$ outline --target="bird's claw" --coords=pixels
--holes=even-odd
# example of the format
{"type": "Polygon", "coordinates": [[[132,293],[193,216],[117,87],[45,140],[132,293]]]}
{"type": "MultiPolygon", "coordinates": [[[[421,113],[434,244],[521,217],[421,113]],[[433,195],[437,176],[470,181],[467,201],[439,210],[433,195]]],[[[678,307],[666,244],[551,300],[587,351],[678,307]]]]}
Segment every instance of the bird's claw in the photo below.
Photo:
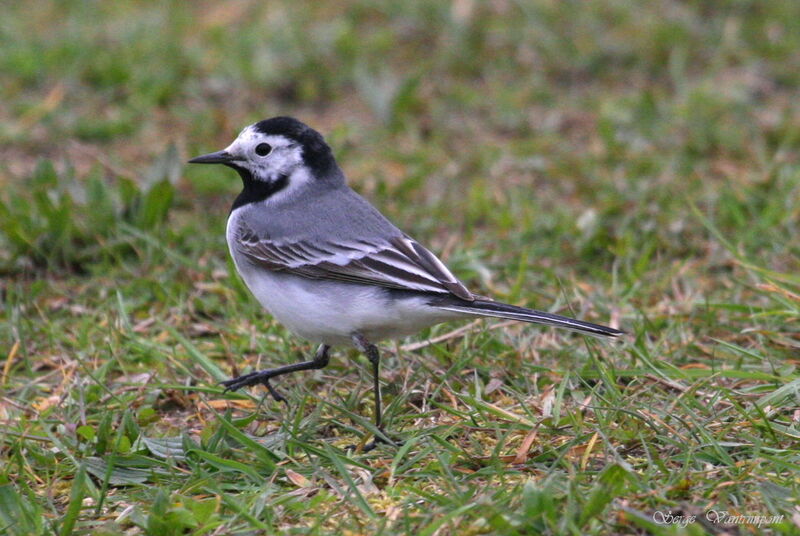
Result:
{"type": "Polygon", "coordinates": [[[289,406],[287,399],[282,395],[273,387],[269,381],[269,379],[265,379],[262,383],[266,386],[270,394],[276,402],[283,402],[288,408],[289,406]]]}

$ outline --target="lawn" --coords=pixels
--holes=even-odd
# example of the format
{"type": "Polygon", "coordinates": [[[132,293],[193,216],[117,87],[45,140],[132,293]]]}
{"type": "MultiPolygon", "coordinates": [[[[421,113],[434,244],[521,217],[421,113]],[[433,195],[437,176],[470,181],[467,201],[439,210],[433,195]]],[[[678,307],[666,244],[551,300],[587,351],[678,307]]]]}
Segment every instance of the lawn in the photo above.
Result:
{"type": "Polygon", "coordinates": [[[0,24],[0,533],[12,535],[412,534],[798,534],[800,523],[800,7],[794,0],[706,2],[547,1],[275,2],[42,2],[6,2],[0,24]],[[502,300],[620,327],[630,335],[612,344],[546,328],[495,321],[439,325],[407,340],[385,343],[382,377],[389,430],[404,443],[361,452],[371,437],[371,365],[353,349],[337,348],[327,369],[285,376],[275,383],[289,405],[275,403],[261,388],[226,395],[217,383],[236,374],[306,359],[315,349],[274,322],[243,286],[226,252],[225,219],[241,184],[232,170],[184,164],[189,157],[224,148],[245,125],[273,115],[295,115],[325,134],[354,188],[435,253],[473,290],[502,300]]]}

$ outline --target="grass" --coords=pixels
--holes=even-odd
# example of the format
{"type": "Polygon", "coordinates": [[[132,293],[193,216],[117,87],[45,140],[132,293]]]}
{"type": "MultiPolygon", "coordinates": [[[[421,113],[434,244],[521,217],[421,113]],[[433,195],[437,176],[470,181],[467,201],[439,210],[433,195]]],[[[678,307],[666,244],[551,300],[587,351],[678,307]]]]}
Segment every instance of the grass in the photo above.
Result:
{"type": "Polygon", "coordinates": [[[796,96],[800,73],[800,10],[794,1],[682,2],[433,2],[410,2],[63,3],[11,4],[0,22],[0,300],[0,532],[7,534],[619,534],[798,533],[800,286],[800,116],[796,96]],[[402,447],[352,453],[344,447],[370,440],[370,365],[353,351],[339,348],[327,369],[287,377],[276,385],[290,401],[288,410],[261,391],[225,395],[216,383],[234,373],[296,361],[314,351],[310,343],[293,337],[261,310],[235,275],[224,242],[224,223],[239,180],[221,169],[183,169],[185,157],[224,147],[243,125],[277,114],[293,114],[325,132],[352,184],[403,228],[441,255],[470,288],[509,301],[620,325],[632,334],[624,344],[607,344],[552,330],[493,323],[437,326],[408,341],[384,344],[383,381],[389,428],[406,441],[402,447]],[[706,521],[709,511],[776,519],[729,518],[727,524],[706,521]]]}

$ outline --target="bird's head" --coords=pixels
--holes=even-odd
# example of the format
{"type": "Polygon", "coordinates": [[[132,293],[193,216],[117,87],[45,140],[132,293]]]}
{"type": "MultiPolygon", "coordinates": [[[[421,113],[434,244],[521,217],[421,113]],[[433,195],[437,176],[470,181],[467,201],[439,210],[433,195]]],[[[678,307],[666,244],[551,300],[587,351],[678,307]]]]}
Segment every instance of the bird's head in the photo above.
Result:
{"type": "Polygon", "coordinates": [[[295,189],[304,184],[315,182],[328,183],[337,183],[343,180],[330,148],[325,141],[322,135],[302,122],[290,117],[273,117],[245,127],[234,141],[225,149],[193,158],[188,163],[207,164],[223,164],[236,170],[242,178],[246,188],[251,187],[262,189],[282,190],[295,189]]]}

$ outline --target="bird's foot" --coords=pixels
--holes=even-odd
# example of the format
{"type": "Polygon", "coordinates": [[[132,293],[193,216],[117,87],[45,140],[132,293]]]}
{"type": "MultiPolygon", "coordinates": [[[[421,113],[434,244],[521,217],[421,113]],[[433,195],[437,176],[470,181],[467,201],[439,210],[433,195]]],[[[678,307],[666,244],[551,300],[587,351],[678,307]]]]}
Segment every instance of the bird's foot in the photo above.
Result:
{"type": "Polygon", "coordinates": [[[242,388],[260,384],[265,386],[275,401],[279,402],[283,402],[288,405],[287,399],[283,396],[271,385],[270,380],[273,376],[271,369],[254,372],[240,376],[221,382],[225,388],[224,392],[235,391],[242,388]]]}

